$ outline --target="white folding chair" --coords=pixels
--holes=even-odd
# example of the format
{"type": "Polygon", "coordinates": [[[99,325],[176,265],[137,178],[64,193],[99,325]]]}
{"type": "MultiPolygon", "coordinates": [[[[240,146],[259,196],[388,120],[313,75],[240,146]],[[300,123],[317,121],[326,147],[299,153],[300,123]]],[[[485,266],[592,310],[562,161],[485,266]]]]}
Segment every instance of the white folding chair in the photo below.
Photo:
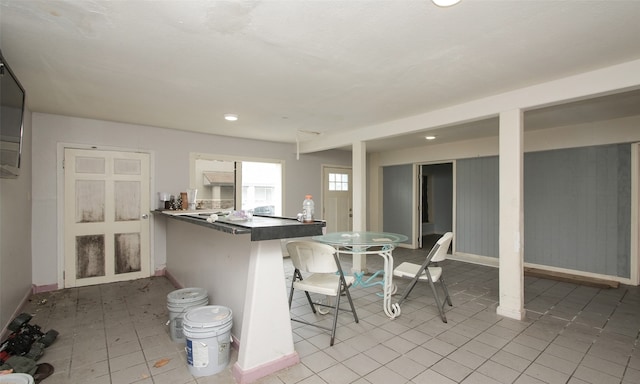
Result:
{"type": "Polygon", "coordinates": [[[354,276],[344,276],[335,248],[329,245],[311,241],[291,241],[286,246],[295,270],[293,275],[289,298],[289,309],[291,307],[294,289],[304,290],[314,314],[317,306],[332,308],[334,312],[333,326],[330,328],[291,317],[291,320],[331,331],[331,337],[330,346],[334,344],[338,315],[339,311],[347,311],[352,312],[356,323],[359,322],[357,315],[349,290],[354,280],[354,276]],[[312,293],[334,297],[334,305],[318,303],[313,303],[310,293],[312,293]],[[351,310],[339,308],[341,293],[345,294],[349,302],[351,310]]]}
{"type": "Polygon", "coordinates": [[[445,259],[453,237],[452,232],[447,232],[441,237],[431,249],[422,265],[406,262],[404,262],[394,269],[394,276],[406,278],[412,278],[412,280],[406,288],[398,304],[402,304],[418,281],[428,281],[433,292],[434,296],[442,321],[446,323],[447,321],[444,311],[444,307],[445,303],[452,307],[451,299],[445,283],[442,268],[437,264],[445,259]],[[442,288],[444,292],[445,297],[443,302],[441,302],[434,283],[440,282],[442,288]]]}

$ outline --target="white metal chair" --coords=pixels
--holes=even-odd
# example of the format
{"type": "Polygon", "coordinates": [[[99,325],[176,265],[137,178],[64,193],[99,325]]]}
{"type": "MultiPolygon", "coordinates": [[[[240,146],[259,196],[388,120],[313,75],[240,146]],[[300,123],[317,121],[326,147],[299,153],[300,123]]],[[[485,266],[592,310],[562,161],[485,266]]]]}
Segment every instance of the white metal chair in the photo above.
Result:
{"type": "Polygon", "coordinates": [[[447,232],[441,237],[431,249],[422,265],[406,262],[404,262],[394,269],[394,276],[406,278],[412,278],[412,280],[406,288],[402,296],[399,301],[399,305],[405,300],[418,281],[428,281],[433,292],[434,296],[442,321],[446,323],[447,321],[444,311],[444,307],[445,303],[452,305],[451,299],[445,283],[442,268],[437,264],[445,259],[453,237],[452,232],[447,232]],[[443,301],[441,302],[434,283],[440,282],[442,288],[445,296],[443,301]]]}
{"type": "Polygon", "coordinates": [[[354,280],[354,276],[344,276],[335,248],[329,245],[311,241],[290,241],[286,246],[295,270],[293,275],[289,298],[289,309],[291,307],[294,289],[304,290],[314,314],[317,306],[333,308],[334,313],[333,326],[330,328],[291,317],[291,320],[331,331],[331,337],[330,346],[334,344],[338,315],[339,311],[347,311],[352,312],[356,323],[359,322],[357,315],[349,290],[354,280]],[[314,293],[334,297],[334,305],[323,304],[313,302],[309,293],[314,293]],[[340,308],[340,299],[342,292],[347,296],[351,310],[340,308]]]}

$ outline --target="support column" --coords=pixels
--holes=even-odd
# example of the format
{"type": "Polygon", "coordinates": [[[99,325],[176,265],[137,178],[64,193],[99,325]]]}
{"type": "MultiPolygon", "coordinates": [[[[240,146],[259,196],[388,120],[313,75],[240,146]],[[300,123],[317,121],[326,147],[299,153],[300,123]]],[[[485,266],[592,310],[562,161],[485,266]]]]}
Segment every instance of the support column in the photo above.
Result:
{"type": "Polygon", "coordinates": [[[497,314],[514,319],[521,320],[525,318],[524,298],[523,242],[524,238],[523,207],[523,115],[521,110],[517,109],[501,113],[499,119],[499,264],[499,305],[497,309],[497,314]]]}
{"type": "MultiPolygon", "coordinates": [[[[366,231],[366,209],[367,203],[366,186],[367,182],[366,177],[366,142],[354,142],[352,145],[352,185],[353,217],[352,225],[353,231],[366,231]]],[[[354,254],[353,259],[353,271],[358,272],[366,272],[366,255],[358,254],[354,254]]]]}

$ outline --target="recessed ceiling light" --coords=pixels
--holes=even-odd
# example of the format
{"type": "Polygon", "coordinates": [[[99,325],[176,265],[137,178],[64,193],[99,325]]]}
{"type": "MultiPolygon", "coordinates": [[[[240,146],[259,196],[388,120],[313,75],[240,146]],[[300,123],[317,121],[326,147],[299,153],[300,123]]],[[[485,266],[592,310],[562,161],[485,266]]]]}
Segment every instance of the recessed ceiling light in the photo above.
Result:
{"type": "Polygon", "coordinates": [[[456,4],[460,2],[462,0],[432,0],[434,4],[440,7],[448,7],[456,4]]]}
{"type": "Polygon", "coordinates": [[[238,115],[236,114],[225,114],[224,116],[225,120],[230,121],[237,121],[238,119],[238,115]]]}
{"type": "Polygon", "coordinates": [[[436,136],[428,135],[430,136],[425,136],[425,139],[428,140],[435,140],[436,138],[436,136]]]}

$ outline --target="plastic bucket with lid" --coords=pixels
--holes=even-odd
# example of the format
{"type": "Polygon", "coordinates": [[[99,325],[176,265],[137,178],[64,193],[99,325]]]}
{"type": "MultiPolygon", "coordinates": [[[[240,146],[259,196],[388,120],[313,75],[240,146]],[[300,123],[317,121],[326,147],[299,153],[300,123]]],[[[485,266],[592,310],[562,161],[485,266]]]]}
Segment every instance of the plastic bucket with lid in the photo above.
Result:
{"type": "Polygon", "coordinates": [[[185,288],[170,292],[167,296],[167,308],[169,311],[169,317],[170,333],[171,339],[175,342],[184,342],[185,340],[182,329],[182,322],[184,314],[189,310],[193,308],[205,306],[208,304],[208,295],[205,289],[201,288],[185,288]]]}
{"type": "Polygon", "coordinates": [[[183,330],[186,340],[186,346],[188,369],[193,376],[205,376],[212,375],[221,371],[228,365],[229,359],[231,338],[230,333],[232,326],[232,310],[226,307],[213,305],[188,310],[183,319],[183,330]]]}
{"type": "Polygon", "coordinates": [[[24,373],[12,373],[4,375],[0,375],[0,383],[15,384],[34,384],[34,379],[31,375],[24,373]]]}

